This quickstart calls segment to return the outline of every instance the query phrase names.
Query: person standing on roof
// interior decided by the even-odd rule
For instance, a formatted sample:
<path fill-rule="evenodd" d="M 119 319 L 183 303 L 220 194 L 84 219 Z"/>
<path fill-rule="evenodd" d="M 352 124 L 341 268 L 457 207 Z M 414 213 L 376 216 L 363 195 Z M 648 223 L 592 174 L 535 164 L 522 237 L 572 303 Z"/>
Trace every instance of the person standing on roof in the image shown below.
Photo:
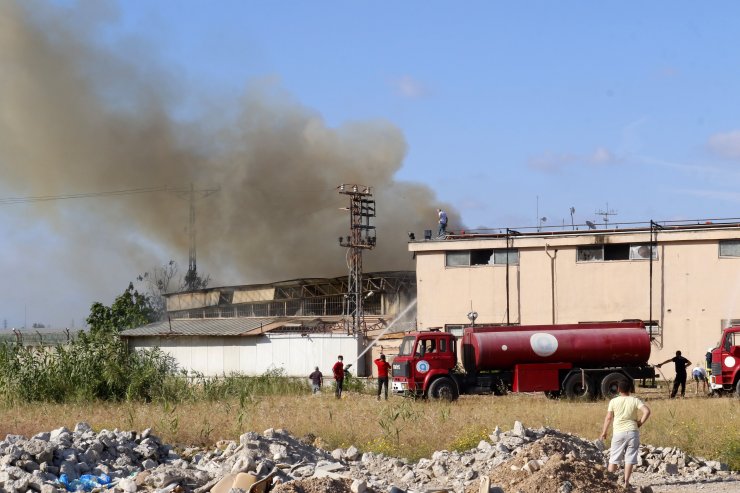
<path fill-rule="evenodd" d="M 680 384 L 681 390 L 681 397 L 685 397 L 685 391 L 687 376 L 686 368 L 692 364 L 687 358 L 683 357 L 680 350 L 676 352 L 676 356 L 656 365 L 659 369 L 664 364 L 674 361 L 676 376 L 670 397 L 675 398 Z"/>
<path fill-rule="evenodd" d="M 438 232 L 438 236 L 444 236 L 446 233 L 447 224 L 448 220 L 447 213 L 441 209 L 437 209 L 438 219 L 439 225 Z"/>
<path fill-rule="evenodd" d="M 375 365 L 377 366 L 378 374 L 378 381 L 377 400 L 380 400 L 381 394 L 381 390 L 384 386 L 385 390 L 384 396 L 385 400 L 388 400 L 388 391 L 389 371 L 391 368 L 390 364 L 386 360 L 386 354 L 381 353 L 378 359 L 374 360 Z"/>
<path fill-rule="evenodd" d="M 344 371 L 343 356 L 339 355 L 337 358 L 337 362 L 333 365 L 332 370 L 335 381 L 335 396 L 337 399 L 341 398 L 343 387 L 344 376 Z"/>

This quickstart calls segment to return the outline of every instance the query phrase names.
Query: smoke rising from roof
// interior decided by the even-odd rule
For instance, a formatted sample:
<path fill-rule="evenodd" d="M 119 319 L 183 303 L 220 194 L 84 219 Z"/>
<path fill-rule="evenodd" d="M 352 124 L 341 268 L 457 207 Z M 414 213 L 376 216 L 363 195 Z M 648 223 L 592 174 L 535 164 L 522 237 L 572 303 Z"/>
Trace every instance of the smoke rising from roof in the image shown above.
<path fill-rule="evenodd" d="M 317 113 L 297 103 L 272 83 L 250 82 L 240 102 L 220 102 L 232 112 L 214 112 L 209 117 L 192 122 L 174 118 L 183 96 L 175 78 L 130 39 L 126 49 L 101 41 L 97 31 L 116 16 L 104 3 L 88 2 L 80 9 L 17 1 L 0 3 L 0 170 L 4 176 L 3 192 L 18 195 L 49 195 L 158 186 L 220 188 L 220 192 L 197 201 L 198 269 L 212 274 L 216 283 L 264 282 L 298 277 L 339 275 L 347 269 L 336 237 L 348 234 L 347 198 L 335 190 L 340 183 L 357 183 L 374 187 L 378 210 L 377 225 L 378 247 L 364 258 L 366 270 L 413 269 L 413 262 L 406 248 L 407 232 L 435 228 L 435 194 L 426 186 L 393 180 L 406 154 L 406 143 L 399 129 L 386 121 L 355 122 L 330 129 Z M 168 259 L 152 256 L 157 252 L 182 261 L 188 257 L 188 201 L 166 192 L 111 199 L 87 199 L 85 213 L 73 218 L 63 212 L 65 204 L 34 206 L 33 213 L 59 231 L 86 237 L 87 248 L 104 248 L 144 270 Z M 86 248 L 65 253 L 85 276 Z M 448 210 L 451 228 L 460 227 L 459 214 Z"/>

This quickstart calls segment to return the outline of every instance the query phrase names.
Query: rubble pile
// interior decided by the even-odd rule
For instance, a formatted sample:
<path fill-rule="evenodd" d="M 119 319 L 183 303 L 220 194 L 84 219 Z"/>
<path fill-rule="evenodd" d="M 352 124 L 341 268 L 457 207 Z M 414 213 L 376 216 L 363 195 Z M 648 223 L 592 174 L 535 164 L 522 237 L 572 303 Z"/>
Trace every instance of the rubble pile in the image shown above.
<path fill-rule="evenodd" d="M 605 452 L 599 444 L 548 428 L 529 429 L 517 422 L 512 430 L 504 432 L 498 428 L 474 449 L 463 452 L 439 451 L 414 463 L 404 459 L 359 451 L 356 447 L 324 451 L 315 437 L 296 438 L 284 430 L 268 429 L 261 434 L 245 433 L 238 441 L 220 441 L 214 449 L 188 448 L 176 451 L 171 445 L 164 444 L 148 429 L 141 432 L 106 430 L 94 431 L 85 423 L 78 423 L 72 431 L 62 428 L 28 438 L 9 434 L 0 444 L 0 490 L 10 493 L 30 491 L 50 493 L 98 488 L 120 492 L 153 491 L 160 492 L 227 493 L 241 491 L 231 479 L 246 476 L 274 485 L 270 491 L 277 493 L 312 493 L 317 492 L 360 493 L 443 491 L 476 493 L 490 486 L 490 492 L 517 492 L 554 491 L 566 493 L 613 491 L 618 478 L 605 470 Z M 737 474 L 729 472 L 726 464 L 690 456 L 677 449 L 642 446 L 640 463 L 633 478 L 640 484 L 661 484 L 676 482 L 740 481 Z"/>

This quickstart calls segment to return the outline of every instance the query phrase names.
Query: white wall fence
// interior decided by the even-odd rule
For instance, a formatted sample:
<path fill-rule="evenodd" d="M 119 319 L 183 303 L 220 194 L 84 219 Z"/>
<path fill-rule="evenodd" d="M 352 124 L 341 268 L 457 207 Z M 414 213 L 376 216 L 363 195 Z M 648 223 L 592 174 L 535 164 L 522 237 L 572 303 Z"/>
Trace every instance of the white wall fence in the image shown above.
<path fill-rule="evenodd" d="M 363 360 L 360 365 L 355 361 L 364 348 L 364 338 L 341 334 L 268 334 L 244 337 L 214 336 L 174 337 L 129 337 L 129 347 L 133 349 L 141 349 L 157 347 L 174 358 L 180 369 L 198 372 L 210 377 L 216 377 L 236 373 L 247 375 L 260 375 L 270 370 L 283 369 L 287 376 L 306 377 L 318 366 L 326 378 L 332 378 L 331 369 L 338 355 L 343 355 L 345 364 L 353 363 L 353 374 L 357 376 L 366 376 L 366 365 Z"/>

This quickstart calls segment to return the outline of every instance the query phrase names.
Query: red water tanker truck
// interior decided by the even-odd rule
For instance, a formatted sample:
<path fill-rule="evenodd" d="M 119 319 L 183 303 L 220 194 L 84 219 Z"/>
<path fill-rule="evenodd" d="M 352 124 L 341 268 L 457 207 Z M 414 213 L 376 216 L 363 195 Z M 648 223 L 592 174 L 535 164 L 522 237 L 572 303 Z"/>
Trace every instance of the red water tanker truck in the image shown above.
<path fill-rule="evenodd" d="M 712 350 L 710 385 L 713 394 L 718 394 L 734 392 L 737 397 L 740 397 L 740 326 L 732 326 L 724 330 L 718 346 Z"/>
<path fill-rule="evenodd" d="M 648 364 L 651 348 L 650 338 L 643 323 L 624 322 L 620 323 L 514 326 L 478 326 L 465 328 L 460 346 L 462 369 L 458 366 L 458 346 L 456 338 L 452 334 L 435 330 L 417 332 L 404 337 L 397 356 L 393 361 L 393 393 L 452 400 L 463 394 L 501 394 L 509 392 L 545 392 L 548 397 L 555 398 L 563 395 L 573 399 L 590 399 L 599 396 L 610 397 L 617 394 L 617 384 L 620 379 L 641 380 L 643 385 L 655 385 L 655 370 Z"/>

